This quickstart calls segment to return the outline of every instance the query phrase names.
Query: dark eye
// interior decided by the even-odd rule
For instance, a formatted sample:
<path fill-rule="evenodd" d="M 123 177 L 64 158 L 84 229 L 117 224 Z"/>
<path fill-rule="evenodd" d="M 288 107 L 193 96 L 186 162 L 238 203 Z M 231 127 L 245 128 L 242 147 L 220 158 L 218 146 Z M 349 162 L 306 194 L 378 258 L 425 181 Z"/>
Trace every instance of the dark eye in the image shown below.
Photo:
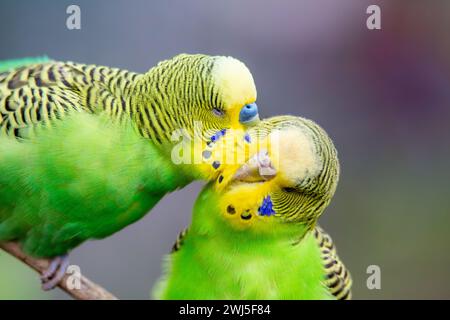
<path fill-rule="evenodd" d="M 212 109 L 213 113 L 215 116 L 222 117 L 224 115 L 224 111 L 216 107 Z"/>
<path fill-rule="evenodd" d="M 294 188 L 288 187 L 286 187 L 282 189 L 284 190 L 282 191 L 290 193 L 296 192 L 298 191 Z"/>

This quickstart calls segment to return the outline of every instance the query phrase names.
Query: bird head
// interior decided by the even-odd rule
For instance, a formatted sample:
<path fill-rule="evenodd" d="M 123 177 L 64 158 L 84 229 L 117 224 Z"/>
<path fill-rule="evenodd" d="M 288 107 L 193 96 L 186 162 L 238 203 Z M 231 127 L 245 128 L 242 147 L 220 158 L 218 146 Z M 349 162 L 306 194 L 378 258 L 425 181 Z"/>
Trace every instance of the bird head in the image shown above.
<path fill-rule="evenodd" d="M 137 91 L 137 107 L 136 118 L 137 126 L 143 135 L 163 144 L 168 143 L 176 147 L 170 151 L 174 154 L 183 154 L 182 159 L 177 161 L 188 165 L 188 171 L 202 178 L 210 179 L 217 176 L 220 169 L 216 168 L 217 157 L 211 156 L 211 150 L 207 150 L 228 132 L 242 132 L 253 126 L 259 122 L 258 108 L 255 102 L 257 95 L 252 75 L 246 66 L 238 60 L 232 57 L 218 56 L 180 54 L 168 60 L 161 62 L 138 80 Z"/>
<path fill-rule="evenodd" d="M 236 58 L 221 56 L 211 56 L 199 54 L 180 54 L 171 59 L 160 62 L 138 81 L 137 91 L 137 103 L 141 119 L 136 119 L 144 131 L 153 131 L 163 139 L 169 140 L 174 130 L 184 130 L 189 136 L 200 135 L 206 139 L 222 129 L 245 129 L 259 121 L 258 108 L 255 102 L 257 97 L 256 90 L 252 75 L 246 66 Z"/>
<path fill-rule="evenodd" d="M 291 116 L 278 116 L 262 121 L 248 132 L 252 139 L 251 144 L 256 146 L 256 150 L 247 162 L 227 178 L 226 183 L 221 185 L 216 181 L 214 193 L 219 196 L 217 201 L 222 216 L 226 223 L 236 229 L 252 230 L 257 233 L 272 233 L 277 228 L 283 228 L 287 225 L 300 225 L 306 229 L 312 228 L 317 220 L 329 203 L 336 189 L 339 176 L 339 163 L 336 150 L 331 140 L 323 129 L 313 122 L 303 118 Z"/>

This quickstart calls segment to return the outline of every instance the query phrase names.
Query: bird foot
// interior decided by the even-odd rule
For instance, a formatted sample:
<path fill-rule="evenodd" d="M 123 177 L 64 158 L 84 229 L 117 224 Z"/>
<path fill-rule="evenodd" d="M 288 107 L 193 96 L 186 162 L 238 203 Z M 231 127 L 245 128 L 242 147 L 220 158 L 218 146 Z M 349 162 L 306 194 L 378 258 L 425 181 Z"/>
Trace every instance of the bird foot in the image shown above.
<path fill-rule="evenodd" d="M 42 285 L 42 289 L 46 291 L 50 290 L 56 287 L 61 280 L 64 276 L 69 265 L 68 255 L 62 255 L 64 256 L 59 256 L 52 259 L 48 268 L 42 273 L 41 277 Z"/>

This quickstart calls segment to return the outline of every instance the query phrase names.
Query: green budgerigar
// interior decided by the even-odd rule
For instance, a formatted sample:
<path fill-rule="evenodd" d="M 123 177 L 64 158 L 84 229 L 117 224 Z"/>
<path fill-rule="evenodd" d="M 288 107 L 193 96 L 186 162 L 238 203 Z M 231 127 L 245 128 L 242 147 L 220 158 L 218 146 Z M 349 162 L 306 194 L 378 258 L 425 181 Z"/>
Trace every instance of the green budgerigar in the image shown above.
<path fill-rule="evenodd" d="M 174 161 L 172 151 L 181 136 L 190 138 L 182 144 L 194 153 L 193 139 L 210 137 L 213 141 L 224 135 L 227 128 L 243 129 L 259 120 L 256 99 L 256 91 L 252 75 L 243 63 L 231 57 L 181 54 L 159 64 L 143 74 L 102 66 L 53 61 L 45 58 L 27 59 L 0 62 L 0 241 L 19 241 L 24 251 L 32 256 L 53 259 L 50 268 L 42 275 L 44 290 L 54 287 L 65 273 L 68 252 L 88 239 L 99 239 L 111 235 L 144 216 L 164 195 L 197 179 L 214 179 L 221 170 L 217 164 Z M 182 130 L 182 135 L 173 135 Z"/>
<path fill-rule="evenodd" d="M 312 121 L 292 116 L 278 116 L 263 121 L 250 131 L 251 143 L 262 146 L 247 163 L 235 172 L 232 180 L 225 187 L 211 181 L 203 190 L 195 203 L 191 226 L 181 233 L 166 261 L 165 273 L 153 290 L 154 297 L 158 299 L 351 299 L 351 279 L 349 273 L 337 256 L 335 247 L 330 237 L 315 223 L 329 203 L 335 191 L 339 176 L 339 164 L 335 147 L 325 131 Z"/>

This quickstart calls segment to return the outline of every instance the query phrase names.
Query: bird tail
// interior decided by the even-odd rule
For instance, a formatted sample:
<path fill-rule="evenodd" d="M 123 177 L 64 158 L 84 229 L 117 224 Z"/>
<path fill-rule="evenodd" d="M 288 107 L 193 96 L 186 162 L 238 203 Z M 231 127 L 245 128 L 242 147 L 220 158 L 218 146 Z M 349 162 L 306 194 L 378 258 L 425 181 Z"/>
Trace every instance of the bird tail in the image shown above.
<path fill-rule="evenodd" d="M 1 60 L 0 63 L 0 72 L 3 72 L 12 69 L 16 68 L 33 64 L 43 63 L 51 61 L 47 56 L 41 56 L 37 57 L 28 57 L 16 59 L 6 60 Z"/>

